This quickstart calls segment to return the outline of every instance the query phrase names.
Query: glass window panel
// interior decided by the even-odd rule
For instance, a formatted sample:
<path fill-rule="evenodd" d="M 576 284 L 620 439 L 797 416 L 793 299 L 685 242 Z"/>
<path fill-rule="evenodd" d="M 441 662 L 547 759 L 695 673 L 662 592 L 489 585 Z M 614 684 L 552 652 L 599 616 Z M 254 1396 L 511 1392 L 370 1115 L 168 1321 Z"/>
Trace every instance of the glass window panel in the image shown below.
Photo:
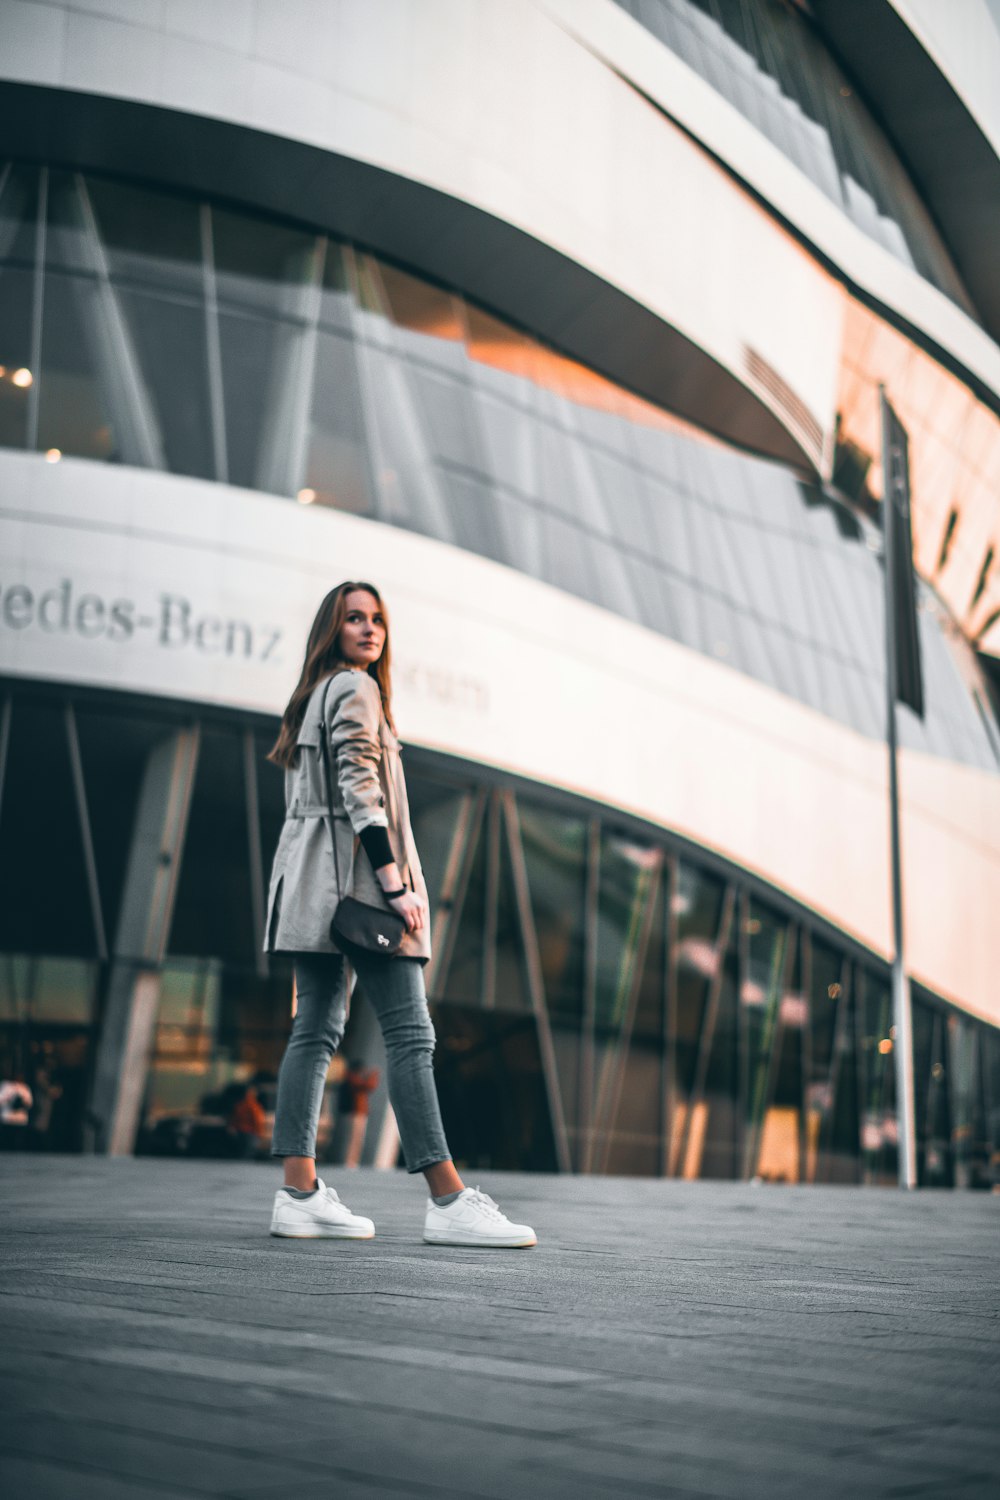
<path fill-rule="evenodd" d="M 348 341 L 338 334 L 321 329 L 316 336 L 315 365 L 309 437 L 304 484 L 321 503 L 359 514 L 372 514 L 373 508 L 368 466 L 369 460 L 354 349 Z"/>
<path fill-rule="evenodd" d="M 198 203 L 184 197 L 90 175 L 85 180 L 86 200 L 95 219 L 103 257 L 111 277 L 124 285 L 153 287 L 191 297 L 202 296 L 203 267 Z M 94 270 L 92 255 L 88 259 L 87 247 L 79 237 L 66 241 L 64 227 L 54 239 L 53 250 L 63 261 L 79 269 Z M 73 222 L 78 223 L 82 207 L 78 198 Z M 244 234 L 251 233 L 252 221 L 244 220 Z"/>
<path fill-rule="evenodd" d="M 527 384 L 534 381 L 538 363 L 536 346 L 527 336 L 467 302 L 464 306 L 467 352 L 474 365 L 474 380 L 510 400 L 523 404 L 531 399 Z"/>
<path fill-rule="evenodd" d="M 502 824 L 500 842 L 500 859 L 495 957 L 495 1002 L 497 1009 L 524 1011 L 531 1009 L 531 1000 L 527 985 L 525 949 L 515 889 L 509 842 L 505 828 Z"/>
<path fill-rule="evenodd" d="M 583 819 L 538 806 L 519 798 L 520 827 L 549 1015 L 578 1018 L 582 1015 L 584 962 L 584 901 L 586 868 L 587 826 Z"/>
<path fill-rule="evenodd" d="M 119 418 L 125 415 L 115 397 L 126 399 L 112 364 L 115 352 L 108 338 L 107 312 L 99 284 L 91 277 L 46 276 L 39 398 L 38 446 L 43 450 L 57 449 L 64 454 L 103 460 L 140 462 L 143 455 L 119 442 Z"/>
<path fill-rule="evenodd" d="M 210 211 L 216 297 L 221 307 L 242 306 L 275 316 L 301 315 L 303 311 L 302 288 L 314 280 L 316 269 L 317 236 L 307 231 L 214 206 Z"/>
<path fill-rule="evenodd" d="M 475 832 L 475 843 L 468 883 L 461 905 L 452 912 L 451 921 L 457 925 L 454 935 L 451 961 L 444 979 L 443 991 L 438 984 L 439 991 L 447 999 L 466 1006 L 475 1006 L 481 1004 L 486 907 L 487 817 L 482 817 Z"/>
<path fill-rule="evenodd" d="M 444 1126 L 455 1161 L 459 1168 L 553 1172 L 556 1168 L 555 1149 L 534 1018 L 479 1011 L 449 1004 L 434 1007 L 433 1017 L 438 1037 L 435 1074 Z"/>
<path fill-rule="evenodd" d="M 451 534 L 457 544 L 467 550 L 501 562 L 507 561 L 507 552 L 497 518 L 495 496 L 486 485 L 468 476 L 446 470 L 440 474 L 440 487 L 447 501 L 451 519 Z"/>
<path fill-rule="evenodd" d="M 71 776 L 71 764 L 62 703 L 52 699 L 34 700 L 18 695 L 12 715 L 0 817 L 0 952 L 93 957 L 96 943 L 77 806 Z M 4 594 L 9 625 L 11 604 L 18 597 L 12 588 Z M 31 602 L 26 590 L 22 601 Z"/>
<path fill-rule="evenodd" d="M 0 262 L 6 262 L 24 269 L 33 269 L 36 257 L 39 169 L 19 163 L 5 163 L 0 166 Z"/>
<path fill-rule="evenodd" d="M 859 1012 L 861 1027 L 860 1048 L 863 1083 L 862 1090 L 861 1141 L 864 1181 L 868 1184 L 895 1184 L 898 1171 L 898 1130 L 895 1107 L 895 1069 L 891 991 L 889 982 L 863 971 L 861 1004 Z"/>
<path fill-rule="evenodd" d="M 545 512 L 542 518 L 542 529 L 545 540 L 545 579 L 556 586 L 585 599 L 592 600 L 597 597 L 594 573 L 594 561 L 588 537 L 576 527 Z"/>
<path fill-rule="evenodd" d="M 0 366 L 3 372 L 0 376 L 0 447 L 23 447 L 27 442 L 30 386 L 39 374 L 31 369 L 32 317 L 34 290 L 34 279 L 31 272 L 0 264 Z"/>
<path fill-rule="evenodd" d="M 693 1106 L 695 1111 L 701 1106 L 706 1113 L 700 1126 L 693 1118 L 689 1147 L 697 1141 L 698 1153 L 689 1157 L 689 1165 L 699 1164 L 697 1175 L 709 1178 L 730 1178 L 741 1176 L 739 1098 L 739 1071 L 740 1049 L 738 1005 L 739 979 L 738 940 L 734 922 L 723 960 L 717 1003 L 706 1029 L 706 1039 L 710 1047 L 704 1097 Z"/>
<path fill-rule="evenodd" d="M 459 816 L 472 796 L 467 790 L 431 778 L 424 774 L 413 776 L 407 770 L 406 783 L 412 825 L 427 888 L 432 921 L 436 913 L 447 863 L 454 839 Z"/>
<path fill-rule="evenodd" d="M 441 376 L 413 364 L 408 371 L 411 388 L 414 393 L 428 451 L 436 458 L 481 472 L 483 467 L 480 459 L 476 416 L 470 387 L 463 381 Z"/>
<path fill-rule="evenodd" d="M 661 1090 L 661 1056 L 659 1048 L 638 1037 L 633 1037 L 625 1058 L 617 1111 L 602 1159 L 602 1169 L 611 1174 L 657 1176 L 660 1170 Z"/>
<path fill-rule="evenodd" d="M 29 1034 L 41 1023 L 89 1023 L 93 1020 L 97 966 L 93 961 L 81 959 L 5 953 L 0 956 L 0 1019 L 15 1022 Z"/>
<path fill-rule="evenodd" d="M 464 331 L 460 317 L 458 300 L 452 293 L 414 276 L 386 262 L 378 262 L 378 274 L 386 305 L 396 328 L 405 334 L 418 335 L 415 339 L 402 338 L 398 345 L 403 350 L 436 360 L 444 356 L 457 368 L 464 363 Z M 455 346 L 447 350 L 440 345 Z"/>
<path fill-rule="evenodd" d="M 476 405 L 482 439 L 482 460 L 486 470 L 500 485 L 526 496 L 533 495 L 537 489 L 533 423 L 527 419 L 524 412 L 506 401 L 497 399 L 480 392 L 477 397 Z"/>
<path fill-rule="evenodd" d="M 783 1121 L 773 1122 L 768 1140 L 767 1117 L 773 1105 L 776 1061 L 780 1043 L 785 969 L 790 934 L 788 921 L 756 900 L 748 901 L 744 918 L 744 971 L 740 987 L 740 998 L 746 1075 L 745 1100 L 745 1129 L 746 1133 L 745 1176 L 765 1175 L 765 1169 L 785 1181 L 798 1179 L 798 1125 L 789 1139 Z M 790 1174 L 787 1169 L 788 1152 L 793 1149 L 797 1169 Z"/>
<path fill-rule="evenodd" d="M 356 345 L 367 430 L 370 438 L 379 499 L 379 516 L 388 521 L 448 542 L 453 540 L 451 518 L 428 449 L 421 416 L 415 405 L 407 370 L 399 361 L 367 344 Z"/>
<path fill-rule="evenodd" d="M 709 990 L 718 968 L 717 941 L 722 910 L 723 883 L 685 861 L 680 861 L 673 903 L 676 926 L 676 1052 L 675 1063 L 677 1089 L 682 1100 L 687 1100 L 693 1088 Z"/>
<path fill-rule="evenodd" d="M 238 732 L 203 728 L 169 945 L 170 954 L 188 957 L 212 957 L 250 965 L 256 956 L 259 937 L 255 932 L 249 870 L 246 790 L 242 737 Z"/>
<path fill-rule="evenodd" d="M 216 477 L 211 429 L 206 336 L 204 310 L 200 303 L 168 299 L 143 292 L 123 291 L 120 301 L 136 348 L 148 393 L 157 414 L 167 468 L 172 472 L 207 478 Z"/>
<path fill-rule="evenodd" d="M 348 264 L 350 252 L 334 240 L 328 238 L 324 241 L 323 260 L 323 273 L 321 281 L 319 301 L 319 321 L 322 326 L 348 333 L 352 327 L 354 303 Z"/>

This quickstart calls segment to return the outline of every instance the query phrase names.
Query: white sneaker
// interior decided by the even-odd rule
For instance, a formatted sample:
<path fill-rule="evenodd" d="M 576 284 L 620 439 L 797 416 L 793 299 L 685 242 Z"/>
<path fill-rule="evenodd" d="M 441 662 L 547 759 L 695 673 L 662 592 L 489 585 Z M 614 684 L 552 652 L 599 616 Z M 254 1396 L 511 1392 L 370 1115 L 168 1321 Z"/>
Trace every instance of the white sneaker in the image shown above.
<path fill-rule="evenodd" d="M 370 1219 L 353 1214 L 340 1200 L 336 1191 L 317 1179 L 318 1190 L 308 1198 L 300 1199 L 294 1197 L 283 1187 L 276 1192 L 270 1230 L 272 1236 L 299 1238 L 327 1238 L 368 1239 L 374 1237 L 375 1227 Z"/>
<path fill-rule="evenodd" d="M 464 1189 L 449 1205 L 441 1206 L 428 1199 L 423 1239 L 425 1243 L 490 1248 L 513 1248 L 537 1245 L 537 1238 L 532 1227 L 510 1222 L 494 1201 L 477 1188 Z"/>

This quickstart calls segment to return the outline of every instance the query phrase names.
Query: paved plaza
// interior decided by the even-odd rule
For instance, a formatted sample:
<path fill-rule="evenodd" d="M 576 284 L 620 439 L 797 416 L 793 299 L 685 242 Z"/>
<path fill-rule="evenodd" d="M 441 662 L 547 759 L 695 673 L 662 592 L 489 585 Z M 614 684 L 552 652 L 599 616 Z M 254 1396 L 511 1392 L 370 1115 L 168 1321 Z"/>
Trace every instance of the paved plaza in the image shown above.
<path fill-rule="evenodd" d="M 329 1173 L 350 1206 L 375 1218 L 378 1234 L 371 1243 L 287 1242 L 266 1235 L 275 1170 L 268 1165 L 7 1156 L 0 1159 L 3 1196 L 0 1489 L 18 1500 L 179 1500 L 205 1496 L 250 1500 L 423 1496 L 573 1500 L 593 1496 L 724 1497 L 995 1497 L 1000 1491 L 1000 1198 L 984 1196 L 531 1176 L 485 1175 L 481 1186 L 540 1232 L 538 1249 L 507 1252 L 448 1250 L 421 1245 L 423 1184 L 396 1172 Z"/>

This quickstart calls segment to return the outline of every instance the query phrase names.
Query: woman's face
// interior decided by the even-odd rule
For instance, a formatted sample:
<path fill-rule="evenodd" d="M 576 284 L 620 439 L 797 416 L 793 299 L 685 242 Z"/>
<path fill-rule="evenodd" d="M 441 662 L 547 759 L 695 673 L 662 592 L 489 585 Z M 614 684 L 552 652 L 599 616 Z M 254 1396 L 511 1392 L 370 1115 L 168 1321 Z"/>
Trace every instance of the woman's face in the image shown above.
<path fill-rule="evenodd" d="M 353 590 L 346 597 L 347 614 L 340 633 L 340 650 L 342 657 L 351 667 L 366 668 L 381 656 L 386 640 L 386 624 L 380 607 L 374 596 L 365 590 Z"/>

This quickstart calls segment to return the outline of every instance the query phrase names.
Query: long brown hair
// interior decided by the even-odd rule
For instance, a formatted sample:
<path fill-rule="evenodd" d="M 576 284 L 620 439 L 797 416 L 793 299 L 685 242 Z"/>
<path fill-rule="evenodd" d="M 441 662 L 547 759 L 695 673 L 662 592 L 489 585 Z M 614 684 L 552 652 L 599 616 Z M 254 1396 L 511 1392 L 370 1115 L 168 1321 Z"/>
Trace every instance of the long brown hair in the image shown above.
<path fill-rule="evenodd" d="M 378 683 L 385 715 L 391 727 L 395 728 L 391 711 L 391 676 L 390 637 L 388 615 L 378 589 L 370 583 L 361 581 L 346 581 L 333 588 L 325 597 L 319 607 L 310 630 L 300 677 L 284 712 L 278 737 L 268 756 L 269 760 L 285 768 L 294 767 L 297 759 L 297 740 L 310 696 L 317 684 L 347 664 L 341 655 L 340 634 L 348 614 L 347 597 L 353 591 L 365 591 L 374 597 L 383 616 L 386 633 L 384 647 L 378 660 L 367 667 L 367 672 Z"/>

